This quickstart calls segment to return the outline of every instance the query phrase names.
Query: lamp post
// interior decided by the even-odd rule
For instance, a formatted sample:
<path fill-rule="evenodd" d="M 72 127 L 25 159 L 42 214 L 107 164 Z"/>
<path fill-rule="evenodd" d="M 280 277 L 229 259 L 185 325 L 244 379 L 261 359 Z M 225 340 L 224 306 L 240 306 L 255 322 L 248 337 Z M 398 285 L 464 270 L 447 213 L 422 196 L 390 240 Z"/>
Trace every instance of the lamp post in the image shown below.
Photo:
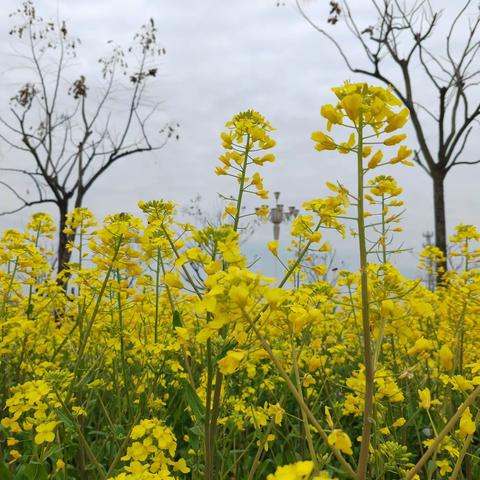
<path fill-rule="evenodd" d="M 278 203 L 280 195 L 280 192 L 274 192 L 274 194 L 276 205 L 271 209 L 269 214 L 268 219 L 273 225 L 273 234 L 274 240 L 279 240 L 280 234 L 280 226 L 283 222 L 287 222 L 298 216 L 300 210 L 294 206 L 289 206 L 287 211 L 284 210 L 284 205 Z"/>

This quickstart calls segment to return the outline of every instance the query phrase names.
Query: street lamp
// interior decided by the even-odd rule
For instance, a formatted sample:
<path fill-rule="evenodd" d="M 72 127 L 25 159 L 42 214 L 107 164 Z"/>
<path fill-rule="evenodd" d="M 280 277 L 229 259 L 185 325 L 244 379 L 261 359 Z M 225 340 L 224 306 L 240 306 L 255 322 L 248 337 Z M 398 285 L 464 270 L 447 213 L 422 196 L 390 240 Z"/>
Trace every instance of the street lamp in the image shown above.
<path fill-rule="evenodd" d="M 276 203 L 275 207 L 271 208 L 269 214 L 268 219 L 273 225 L 273 232 L 274 240 L 279 240 L 280 232 L 280 227 L 281 223 L 289 221 L 298 216 L 300 210 L 294 206 L 289 206 L 287 211 L 284 210 L 284 205 L 278 203 L 280 192 L 274 192 L 274 195 Z M 265 204 L 261 207 L 267 207 Z M 258 209 L 256 207 L 256 212 Z"/>

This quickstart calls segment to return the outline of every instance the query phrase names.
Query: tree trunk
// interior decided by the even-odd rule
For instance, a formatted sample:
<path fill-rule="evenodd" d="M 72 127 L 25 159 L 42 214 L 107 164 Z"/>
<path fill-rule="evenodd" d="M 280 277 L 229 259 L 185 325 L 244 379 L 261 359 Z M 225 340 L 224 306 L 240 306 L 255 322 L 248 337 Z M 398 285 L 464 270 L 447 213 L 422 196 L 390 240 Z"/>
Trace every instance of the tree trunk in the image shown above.
<path fill-rule="evenodd" d="M 66 216 L 68 212 L 68 202 L 67 204 L 59 206 L 59 239 L 57 257 L 58 263 L 57 270 L 57 274 L 61 273 L 65 268 L 71 257 L 71 251 L 67 249 L 68 242 L 72 240 L 72 236 L 68 234 L 64 233 L 66 226 Z M 61 282 L 63 285 L 64 281 Z"/>
<path fill-rule="evenodd" d="M 442 170 L 432 172 L 433 187 L 434 207 L 435 235 L 435 244 L 444 254 L 447 258 L 447 245 L 446 224 L 445 205 L 444 188 L 445 172 Z M 447 268 L 447 264 L 446 261 L 439 264 L 438 266 L 444 268 L 444 272 Z"/>

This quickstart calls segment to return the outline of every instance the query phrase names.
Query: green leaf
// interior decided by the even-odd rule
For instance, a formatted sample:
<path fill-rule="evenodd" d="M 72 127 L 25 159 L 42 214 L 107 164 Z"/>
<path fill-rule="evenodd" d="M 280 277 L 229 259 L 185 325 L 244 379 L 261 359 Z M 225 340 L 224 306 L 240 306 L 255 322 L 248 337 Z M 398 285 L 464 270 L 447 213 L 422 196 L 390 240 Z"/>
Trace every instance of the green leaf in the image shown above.
<path fill-rule="evenodd" d="M 180 327 L 182 326 L 182 322 L 180 312 L 177 310 L 176 309 L 173 313 L 173 320 L 172 318 L 173 323 L 173 327 Z"/>
<path fill-rule="evenodd" d="M 31 463 L 27 465 L 21 465 L 15 475 L 14 480 L 48 480 L 48 474 L 47 470 L 43 464 L 37 464 Z"/>
<path fill-rule="evenodd" d="M 197 393 L 187 381 L 183 381 L 183 392 L 184 398 L 186 402 L 191 409 L 198 421 L 203 421 L 205 414 L 205 407 L 201 401 Z"/>
<path fill-rule="evenodd" d="M 204 436 L 205 432 L 204 430 L 204 426 L 199 424 L 195 424 L 192 428 L 187 429 L 190 439 L 190 445 L 193 449 L 198 450 L 201 448 L 204 443 Z"/>
<path fill-rule="evenodd" d="M 59 409 L 55 409 L 57 415 L 64 425 L 65 429 L 68 431 L 76 431 L 74 424 L 70 416 L 66 415 L 63 411 Z"/>
<path fill-rule="evenodd" d="M 9 470 L 7 466 L 4 462 L 1 462 L 0 465 L 0 478 L 3 479 L 7 480 L 11 480 L 13 477 Z"/>
<path fill-rule="evenodd" d="M 437 467 L 436 463 L 432 460 L 430 460 L 427 465 L 427 478 L 432 478 L 433 475 Z"/>

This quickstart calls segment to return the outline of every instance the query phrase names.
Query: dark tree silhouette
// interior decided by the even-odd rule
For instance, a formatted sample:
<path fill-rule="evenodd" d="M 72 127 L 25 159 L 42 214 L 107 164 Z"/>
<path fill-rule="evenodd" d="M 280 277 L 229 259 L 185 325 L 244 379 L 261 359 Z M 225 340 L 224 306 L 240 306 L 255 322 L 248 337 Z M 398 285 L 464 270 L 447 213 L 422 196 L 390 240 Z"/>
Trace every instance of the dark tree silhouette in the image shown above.
<path fill-rule="evenodd" d="M 351 72 L 366 75 L 393 87 L 396 94 L 410 111 L 412 123 L 418 142 L 418 148 L 415 153 L 415 161 L 431 178 L 433 186 L 435 245 L 447 254 L 445 183 L 447 175 L 454 166 L 480 164 L 480 159 L 464 158 L 464 153 L 470 139 L 477 135 L 480 106 L 477 90 L 480 78 L 479 58 L 480 40 L 479 34 L 480 14 L 478 5 L 469 0 L 460 5 L 455 16 L 444 34 L 437 28 L 442 11 L 435 11 L 429 1 L 369 0 L 376 16 L 371 25 L 360 25 L 358 20 L 352 12 L 349 1 L 331 1 L 328 28 L 322 28 L 307 15 L 300 1 L 296 0 L 299 12 L 314 28 L 332 43 Z M 333 26 L 344 21 L 353 38 L 362 47 L 364 59 L 353 58 L 337 39 Z M 426 104 L 419 94 L 429 88 L 436 94 L 436 104 Z M 433 35 L 444 40 L 441 51 L 431 49 L 430 42 Z M 397 73 L 387 73 L 393 65 Z M 435 137 L 430 137 L 427 132 L 436 131 Z"/>
<path fill-rule="evenodd" d="M 70 35 L 65 22 L 47 21 L 38 16 L 34 4 L 28 0 L 10 16 L 19 20 L 10 32 L 21 52 L 20 58 L 27 62 L 29 79 L 10 100 L 10 116 L 0 118 L 2 129 L 0 137 L 16 153 L 11 160 L 4 161 L 1 169 L 9 178 L 0 182 L 14 197 L 18 204 L 1 214 L 15 213 L 27 207 L 45 204 L 55 204 L 59 214 L 59 233 L 57 269 L 60 273 L 71 258 L 67 243 L 73 241 L 76 233 L 64 233 L 66 216 L 72 209 L 83 206 L 85 196 L 99 178 L 117 161 L 142 153 L 155 151 L 163 147 L 169 138 L 176 134 L 173 126 L 168 124 L 154 132 L 152 125 L 159 106 L 146 98 L 146 88 L 157 75 L 159 58 L 166 50 L 158 45 L 156 28 L 153 19 L 143 25 L 126 51 L 111 42 L 112 51 L 110 55 L 99 60 L 103 87 L 92 93 L 84 74 L 71 78 L 71 72 L 80 41 Z M 21 192 L 16 176 L 21 176 L 30 183 L 25 195 Z"/>

